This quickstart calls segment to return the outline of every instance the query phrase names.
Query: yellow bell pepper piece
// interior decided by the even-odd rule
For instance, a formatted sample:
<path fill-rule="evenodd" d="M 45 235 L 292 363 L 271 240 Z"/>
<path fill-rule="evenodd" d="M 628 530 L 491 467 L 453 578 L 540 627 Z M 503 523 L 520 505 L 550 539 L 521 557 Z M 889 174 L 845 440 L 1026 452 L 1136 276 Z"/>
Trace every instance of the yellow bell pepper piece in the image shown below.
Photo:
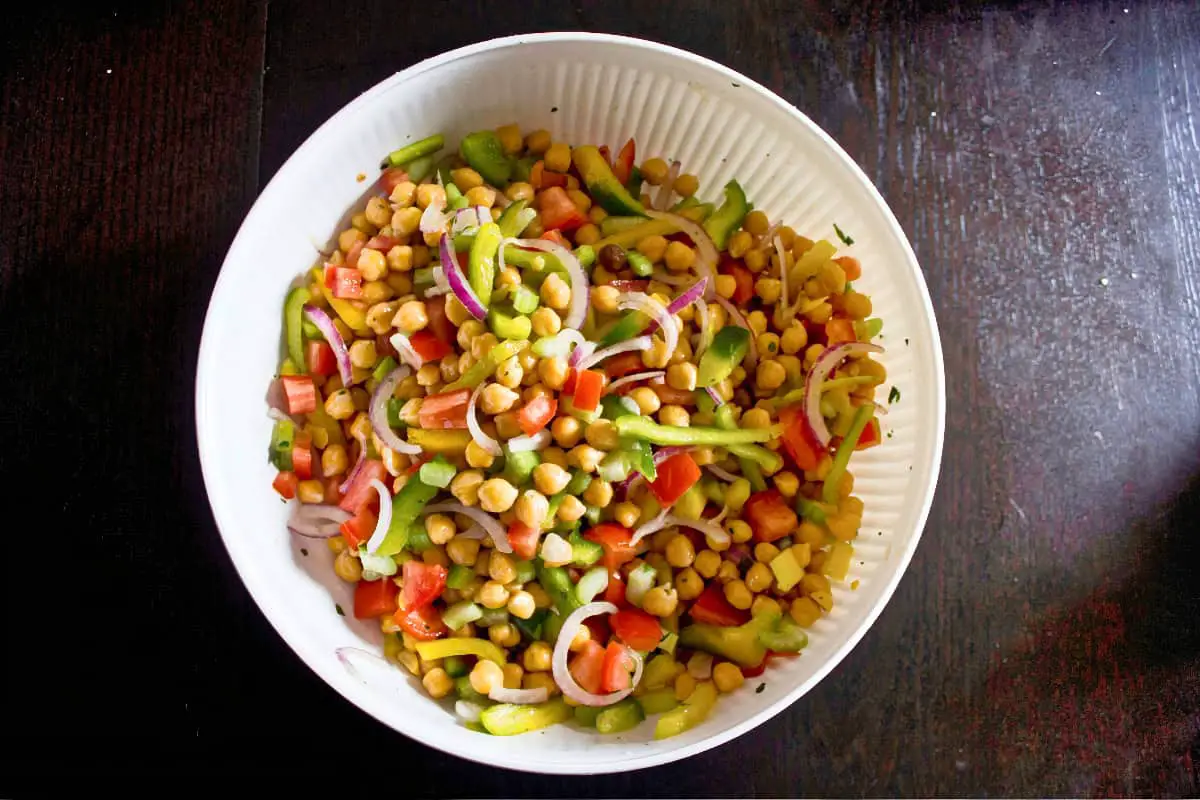
<path fill-rule="evenodd" d="M 427 429 L 409 428 L 407 432 L 408 442 L 419 446 L 428 453 L 450 455 L 457 455 L 465 453 L 466 446 L 473 440 L 469 431 L 456 429 Z"/>
<path fill-rule="evenodd" d="M 631 248 L 644 238 L 654 235 L 667 235 L 679 232 L 679 228 L 668 220 L 651 220 L 646 222 L 616 233 L 592 244 L 593 249 L 597 252 L 608 244 L 614 244 L 625 249 Z M 700 205 L 678 211 L 679 215 L 696 222 L 702 221 L 705 210 Z"/>
<path fill-rule="evenodd" d="M 712 711 L 717 699 L 717 690 L 710 680 L 698 685 L 682 706 L 663 714 L 656 723 L 654 739 L 663 739 L 680 734 L 702 723 Z"/>
<path fill-rule="evenodd" d="M 503 666 L 505 662 L 505 655 L 503 650 L 489 640 L 474 638 L 448 638 L 416 643 L 417 654 L 425 661 L 442 659 L 451 656 L 463 656 L 470 655 L 489 660 Z"/>

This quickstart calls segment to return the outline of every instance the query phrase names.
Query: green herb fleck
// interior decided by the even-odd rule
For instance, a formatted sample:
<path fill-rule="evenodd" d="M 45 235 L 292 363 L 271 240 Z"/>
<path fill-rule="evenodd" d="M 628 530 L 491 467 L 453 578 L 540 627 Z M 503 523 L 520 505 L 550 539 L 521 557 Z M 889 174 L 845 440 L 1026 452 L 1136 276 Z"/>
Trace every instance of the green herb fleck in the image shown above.
<path fill-rule="evenodd" d="M 835 222 L 833 226 L 838 237 L 845 245 L 849 246 L 854 244 L 854 239 L 842 231 L 842 230 Z"/>
<path fill-rule="evenodd" d="M 889 393 L 888 398 L 888 403 L 889 405 L 893 404 L 897 402 L 901 399 L 901 393 L 897 386 L 892 386 Z"/>
<path fill-rule="evenodd" d="M 335 610 L 338 615 L 344 617 L 345 613 L 343 609 L 340 605 L 335 603 Z"/>
<path fill-rule="evenodd" d="M 887 438 L 890 439 L 893 437 L 893 433 L 892 431 L 888 431 L 886 435 Z"/>
<path fill-rule="evenodd" d="M 766 684 L 764 683 L 760 683 L 756 689 L 755 692 L 757 694 L 761 693 L 765 690 Z"/>
<path fill-rule="evenodd" d="M 309 554 L 307 548 L 301 548 L 300 551 L 303 556 L 307 557 Z"/>
<path fill-rule="evenodd" d="M 906 337 L 904 341 L 905 341 L 905 345 L 908 346 L 910 342 L 909 338 Z"/>

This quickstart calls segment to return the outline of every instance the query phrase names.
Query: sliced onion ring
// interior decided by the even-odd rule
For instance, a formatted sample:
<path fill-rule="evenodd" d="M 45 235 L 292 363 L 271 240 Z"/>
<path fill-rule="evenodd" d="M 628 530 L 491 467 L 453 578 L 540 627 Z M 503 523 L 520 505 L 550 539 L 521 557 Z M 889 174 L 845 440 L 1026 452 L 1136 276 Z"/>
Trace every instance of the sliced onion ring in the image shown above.
<path fill-rule="evenodd" d="M 365 448 L 360 447 L 358 458 L 354 466 L 340 485 L 338 490 L 340 494 L 346 494 L 350 486 L 361 471 L 366 460 L 367 453 Z"/>
<path fill-rule="evenodd" d="M 422 234 L 431 234 L 444 230 L 450 217 L 445 211 L 443 206 L 431 204 L 424 211 L 421 216 L 419 223 L 419 229 Z"/>
<path fill-rule="evenodd" d="M 479 508 L 469 507 L 457 501 L 448 501 L 426 505 L 421 514 L 438 513 L 461 514 L 470 518 L 483 527 L 492 540 L 497 551 L 507 554 L 513 552 L 505 530 L 496 518 Z"/>
<path fill-rule="evenodd" d="M 487 381 L 480 383 L 472 393 L 467 408 L 466 419 L 467 427 L 474 441 L 487 452 L 493 456 L 499 456 L 503 453 L 499 442 L 486 434 L 482 429 L 476 415 L 476 411 L 478 398 Z"/>
<path fill-rule="evenodd" d="M 508 445 L 510 452 L 517 452 L 540 451 L 545 449 L 549 446 L 551 439 L 551 434 L 549 430 L 544 429 L 534 434 L 518 436 L 508 440 Z"/>
<path fill-rule="evenodd" d="M 502 245 L 513 244 L 523 249 L 531 249 L 549 253 L 555 256 L 568 272 L 571 285 L 571 303 L 567 314 L 562 323 L 563 328 L 580 329 L 584 324 L 590 299 L 590 285 L 586 273 L 573 253 L 560 245 L 550 241 L 541 239 L 505 239 Z"/>
<path fill-rule="evenodd" d="M 369 485 L 376 490 L 379 497 L 379 513 L 376 526 L 366 545 L 368 553 L 374 554 L 382 544 L 391 525 L 392 517 L 392 508 L 391 495 L 386 486 L 377 479 L 372 479 Z"/>
<path fill-rule="evenodd" d="M 647 335 L 641 335 L 597 351 L 580 359 L 575 366 L 579 369 L 586 369 L 608 358 L 628 351 L 648 349 L 652 345 L 651 337 Z"/>
<path fill-rule="evenodd" d="M 714 300 L 723 307 L 737 326 L 744 328 L 750 332 L 748 353 L 746 359 L 746 372 L 753 370 L 758 360 L 758 353 L 755 333 L 742 313 L 732 302 L 718 295 Z"/>
<path fill-rule="evenodd" d="M 341 524 L 351 518 L 351 514 L 335 505 L 313 504 L 301 504 L 296 506 L 287 524 L 288 529 L 295 534 L 308 538 L 330 538 L 339 532 Z"/>
<path fill-rule="evenodd" d="M 659 531 L 666 527 L 666 519 L 670 509 L 663 509 L 660 513 L 650 520 L 638 527 L 633 534 L 630 541 L 630 546 L 637 545 L 642 539 Z"/>
<path fill-rule="evenodd" d="M 616 389 L 622 386 L 639 381 L 657 377 L 665 377 L 665 371 L 661 370 L 649 370 L 651 371 L 639 372 L 624 376 L 612 382 L 605 390 L 605 394 L 611 393 Z"/>
<path fill-rule="evenodd" d="M 715 387 L 709 386 L 704 389 L 714 404 L 714 408 L 720 408 L 725 402 Z"/>
<path fill-rule="evenodd" d="M 389 341 L 400 356 L 403 362 L 413 370 L 419 370 L 424 364 L 424 359 L 416 352 L 407 336 L 399 332 L 390 337 Z"/>
<path fill-rule="evenodd" d="M 804 413 L 813 434 L 822 447 L 828 447 L 832 439 L 832 435 L 828 429 L 820 410 L 821 393 L 820 388 L 827 377 L 840 362 L 853 353 L 883 353 L 885 348 L 875 344 L 863 342 L 845 342 L 825 350 L 815 363 L 806 377 L 804 388 Z"/>
<path fill-rule="evenodd" d="M 529 689 L 510 689 L 502 687 L 493 687 L 488 694 L 489 699 L 501 703 L 520 704 L 538 704 L 546 702 L 549 698 L 549 690 L 545 687 Z"/>
<path fill-rule="evenodd" d="M 354 383 L 353 369 L 345 342 L 329 315 L 321 309 L 311 306 L 304 306 L 304 312 L 307 317 L 319 330 L 333 351 L 336 360 L 343 385 L 348 388 Z"/>
<path fill-rule="evenodd" d="M 619 309 L 624 310 L 631 309 L 639 311 L 648 316 L 661 327 L 668 354 L 674 353 L 678 343 L 679 329 L 675 319 L 659 301 L 649 295 L 639 292 L 620 293 L 617 298 L 617 305 Z"/>
<path fill-rule="evenodd" d="M 673 160 L 670 165 L 668 172 L 658 191 L 655 195 L 652 201 L 653 209 L 663 212 L 669 207 L 675 181 L 678 176 L 681 165 L 679 160 Z"/>
<path fill-rule="evenodd" d="M 387 403 L 398 384 L 413 371 L 407 366 L 402 365 L 397 367 L 380 382 L 370 400 L 369 409 L 369 418 L 374 433 L 385 446 L 399 453 L 414 455 L 421 453 L 421 447 L 403 440 L 390 428 L 387 417 Z"/>
<path fill-rule="evenodd" d="M 704 299 L 711 300 L 715 297 L 715 287 L 716 269 L 719 259 L 719 252 L 711 238 L 704 230 L 702 226 L 681 215 L 667 212 L 650 211 L 646 214 L 652 218 L 669 221 L 678 228 L 692 240 L 697 250 L 697 255 L 692 267 L 699 277 L 708 279 L 708 284 L 704 292 Z"/>
<path fill-rule="evenodd" d="M 724 481 L 732 483 L 740 478 L 736 475 L 714 464 L 706 465 L 706 469 L 714 475 Z"/>
<path fill-rule="evenodd" d="M 634 687 L 640 683 L 644 666 L 642 656 L 631 649 L 629 652 L 635 663 L 635 671 L 629 688 L 603 695 L 589 693 L 579 685 L 571 674 L 568 665 L 569 646 L 579 628 L 587 618 L 601 614 L 612 614 L 619 610 L 614 604 L 605 602 L 592 602 L 584 605 L 574 611 L 564 620 L 554 647 L 552 662 L 553 677 L 565 696 L 579 704 L 594 707 L 607 706 L 618 702 L 631 694 Z"/>
<path fill-rule="evenodd" d="M 464 722 L 473 723 L 478 722 L 481 716 L 482 711 L 482 707 L 475 703 L 462 700 L 457 700 L 454 707 L 456 715 L 460 717 Z"/>
<path fill-rule="evenodd" d="M 450 237 L 443 235 L 439 242 L 439 257 L 447 280 L 453 293 L 473 317 L 480 320 L 485 319 L 487 311 L 485 307 L 471 288 L 460 266 L 451 244 Z"/>

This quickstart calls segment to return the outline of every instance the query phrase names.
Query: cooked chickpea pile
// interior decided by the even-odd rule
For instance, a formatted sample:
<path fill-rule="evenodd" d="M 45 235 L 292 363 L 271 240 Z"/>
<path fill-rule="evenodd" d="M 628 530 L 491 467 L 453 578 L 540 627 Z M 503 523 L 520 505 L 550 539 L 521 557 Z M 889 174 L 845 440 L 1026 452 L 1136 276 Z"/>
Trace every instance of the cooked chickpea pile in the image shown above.
<path fill-rule="evenodd" d="M 757 432 L 762 437 L 721 446 L 699 438 L 683 452 L 689 484 L 669 500 L 671 521 L 720 519 L 714 527 L 667 524 L 630 546 L 630 533 L 658 518 L 676 454 L 659 465 L 657 481 L 614 479 L 607 465 L 631 446 L 622 418 L 578 411 L 585 371 L 572 366 L 568 350 L 534 346 L 563 334 L 575 291 L 569 271 L 513 263 L 496 269 L 490 288 L 503 303 L 528 286 L 527 335 L 518 341 L 499 335 L 491 316 L 477 320 L 456 291 L 437 291 L 440 239 L 457 235 L 448 228 L 422 233 L 423 221 L 460 197 L 498 222 L 513 203 L 530 210 L 520 238 L 547 238 L 574 252 L 591 276 L 584 338 L 597 343 L 628 315 L 621 298 L 638 291 L 667 307 L 694 283 L 701 255 L 689 237 L 644 219 L 617 226 L 586 178 L 578 150 L 541 129 L 526 134 L 511 124 L 491 132 L 513 174 L 501 185 L 490 184 L 466 148 L 414 181 L 409 170 L 392 168 L 337 240 L 337 248 L 307 280 L 308 306 L 325 313 L 345 345 L 349 382 L 338 364 L 315 362 L 326 336 L 307 331 L 308 363 L 284 365 L 283 375 L 307 374 L 316 397 L 311 411 L 297 414 L 290 469 L 281 470 L 276 489 L 306 506 L 339 505 L 354 516 L 327 540 L 339 578 L 356 586 L 355 614 L 380 619 L 387 657 L 417 677 L 432 698 L 456 697 L 482 703 L 499 689 L 545 689 L 552 699 L 563 689 L 553 676 L 554 620 L 561 624 L 564 602 L 543 571 L 561 570 L 574 586 L 600 565 L 609 568 L 607 586 L 595 595 L 655 620 L 665 638 L 646 655 L 646 678 L 632 690 L 635 699 L 662 692 L 681 703 L 700 697 L 706 684 L 725 694 L 741 687 L 750 668 L 717 645 L 681 633 L 691 625 L 736 626 L 763 619 L 810 629 L 834 608 L 833 583 L 844 581 L 863 513 L 851 473 L 835 461 L 853 430 L 861 447 L 879 442 L 878 423 L 861 424 L 886 378 L 885 367 L 860 351 L 851 353 L 821 387 L 821 412 L 835 441 L 803 465 L 790 437 L 806 378 L 828 347 L 877 336 L 871 300 L 851 286 L 862 271 L 857 260 L 772 221 L 760 210 L 744 211 L 722 237 L 720 265 L 712 279 L 716 297 L 745 314 L 737 320 L 720 301 L 686 305 L 674 315 L 680 336 L 672 352 L 661 328 L 644 348 L 613 355 L 594 366 L 603 386 L 638 372 L 662 373 L 618 386 L 627 413 L 658 430 Z M 364 483 L 376 476 L 398 497 L 410 482 L 423 481 L 434 457 L 449 478 L 420 504 L 455 503 L 490 514 L 507 533 L 513 553 L 501 552 L 472 516 L 451 511 L 416 512 L 403 549 L 385 556 L 367 552 L 380 498 Z M 633 166 L 630 153 L 604 157 L 638 205 L 650 209 L 659 193 L 696 223 L 725 212 L 699 202 L 699 179 L 656 156 Z M 408 359 L 397 350 L 395 335 L 405 336 L 424 361 L 397 382 L 388 400 L 389 428 L 425 448 L 420 455 L 396 452 L 381 437 L 369 413 L 377 386 Z M 698 349 L 724 328 L 746 324 L 756 360 L 744 356 L 706 391 Z M 501 648 L 504 663 L 477 655 L 425 658 L 420 644 L 445 639 L 479 640 Z M 582 625 L 571 638 L 572 669 L 610 644 L 603 627 Z M 511 444 L 540 432 L 548 439 L 523 456 L 527 469 L 517 470 Z M 503 449 L 470 435 L 462 421 L 467 393 L 481 432 Z M 436 593 L 412 608 L 416 580 Z M 465 272 L 470 247 L 454 240 Z M 543 420 L 530 418 L 548 400 L 553 408 Z M 580 543 L 601 546 L 581 562 Z M 353 292 L 340 294 L 334 281 L 351 280 Z M 461 396 L 449 413 L 442 409 L 456 392 Z"/>

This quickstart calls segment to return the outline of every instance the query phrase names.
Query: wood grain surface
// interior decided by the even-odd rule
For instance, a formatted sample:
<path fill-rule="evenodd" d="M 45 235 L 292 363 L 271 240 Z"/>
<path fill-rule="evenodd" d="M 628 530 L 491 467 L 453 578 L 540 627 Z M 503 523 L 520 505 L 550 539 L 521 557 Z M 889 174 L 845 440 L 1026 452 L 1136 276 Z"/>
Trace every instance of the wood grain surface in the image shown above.
<path fill-rule="evenodd" d="M 415 796 L 826 795 L 1200 795 L 1200 142 L 1200 6 L 1193 2 L 1098 3 L 770 2 L 372 2 L 195 0 L 148 7 L 101 5 L 82 10 L 24 6 L 0 35 L 0 305 L 4 487 L 12 509 L 5 586 L 8 643 L 0 793 L 49 791 L 69 776 L 133 780 L 260 773 L 307 781 L 318 775 L 352 785 L 363 757 L 385 759 L 394 790 Z M 427 56 L 491 36 L 554 28 L 617 32 L 663 41 L 721 61 L 774 89 L 832 134 L 875 182 L 908 233 L 927 278 L 942 330 L 949 389 L 945 461 L 926 535 L 895 597 L 857 649 L 807 697 L 751 734 L 684 763 L 623 775 L 571 780 L 495 771 L 426 749 L 367 718 L 316 678 L 272 631 L 238 581 L 212 522 L 199 472 L 192 418 L 193 374 L 203 312 L 225 251 L 258 190 L 317 125 L 362 90 Z"/>

